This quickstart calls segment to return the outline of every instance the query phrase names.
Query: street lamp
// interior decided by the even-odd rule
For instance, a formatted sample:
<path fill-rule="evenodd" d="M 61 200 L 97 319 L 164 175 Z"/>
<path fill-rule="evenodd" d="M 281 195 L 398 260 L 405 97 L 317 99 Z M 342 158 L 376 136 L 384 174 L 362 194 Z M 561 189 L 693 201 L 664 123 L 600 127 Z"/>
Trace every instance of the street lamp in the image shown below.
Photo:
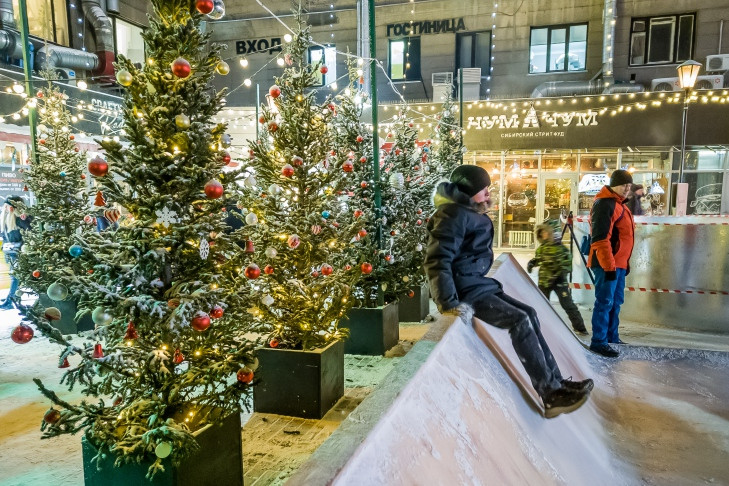
<path fill-rule="evenodd" d="M 679 84 L 684 91 L 684 102 L 682 122 L 681 157 L 679 172 L 679 183 L 683 183 L 683 171 L 685 160 L 685 151 L 687 124 L 687 117 L 689 105 L 689 93 L 694 88 L 701 65 L 700 63 L 689 59 L 677 67 Z"/>

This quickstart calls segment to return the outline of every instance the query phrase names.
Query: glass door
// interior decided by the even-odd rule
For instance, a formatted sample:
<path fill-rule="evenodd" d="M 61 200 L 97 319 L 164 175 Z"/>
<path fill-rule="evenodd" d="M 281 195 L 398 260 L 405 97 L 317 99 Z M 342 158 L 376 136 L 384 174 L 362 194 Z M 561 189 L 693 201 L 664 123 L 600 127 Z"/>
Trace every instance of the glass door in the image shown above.
<path fill-rule="evenodd" d="M 571 211 L 577 217 L 577 184 L 578 180 L 577 175 L 548 173 L 544 173 L 540 179 L 539 195 L 537 207 L 538 224 L 550 224 L 557 231 L 561 231 L 564 224 L 563 221 Z"/>
<path fill-rule="evenodd" d="M 534 228 L 538 221 L 537 214 L 537 199 L 538 179 L 536 173 L 523 169 L 519 170 L 515 164 L 513 169 L 508 172 L 503 179 L 504 183 L 503 202 L 503 229 L 501 233 L 502 247 L 532 249 L 534 248 Z"/>

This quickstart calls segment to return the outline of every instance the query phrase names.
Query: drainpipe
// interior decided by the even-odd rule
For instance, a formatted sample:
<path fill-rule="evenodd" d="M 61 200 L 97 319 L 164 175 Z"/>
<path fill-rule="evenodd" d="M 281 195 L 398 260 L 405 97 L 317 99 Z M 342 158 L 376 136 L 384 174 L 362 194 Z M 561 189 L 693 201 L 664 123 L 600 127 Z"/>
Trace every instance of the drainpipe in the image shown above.
<path fill-rule="evenodd" d="M 98 56 L 98 63 L 93 73 L 97 75 L 113 77 L 114 73 L 113 63 L 115 59 L 114 51 L 113 30 L 111 21 L 102 8 L 99 0 L 82 0 L 82 9 L 84 14 L 91 24 L 93 28 L 93 32 L 96 48 L 96 56 Z"/>
<path fill-rule="evenodd" d="M 602 72 L 604 73 L 603 80 L 603 86 L 604 88 L 614 83 L 614 61 L 613 63 L 615 40 L 615 26 L 617 18 L 617 0 L 605 0 L 604 4 L 603 19 L 603 54 L 602 58 L 603 64 Z"/>

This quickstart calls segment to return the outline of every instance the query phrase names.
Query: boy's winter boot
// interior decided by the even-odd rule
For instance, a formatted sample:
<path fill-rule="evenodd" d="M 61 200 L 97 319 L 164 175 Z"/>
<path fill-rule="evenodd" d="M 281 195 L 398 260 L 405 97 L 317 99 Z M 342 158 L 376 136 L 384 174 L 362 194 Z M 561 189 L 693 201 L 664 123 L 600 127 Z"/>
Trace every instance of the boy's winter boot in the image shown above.
<path fill-rule="evenodd" d="M 585 390 L 574 390 L 563 386 L 563 387 L 548 393 L 543 397 L 543 401 L 545 409 L 545 418 L 552 418 L 564 413 L 572 412 L 582 406 L 587 400 L 589 396 L 589 391 Z"/>

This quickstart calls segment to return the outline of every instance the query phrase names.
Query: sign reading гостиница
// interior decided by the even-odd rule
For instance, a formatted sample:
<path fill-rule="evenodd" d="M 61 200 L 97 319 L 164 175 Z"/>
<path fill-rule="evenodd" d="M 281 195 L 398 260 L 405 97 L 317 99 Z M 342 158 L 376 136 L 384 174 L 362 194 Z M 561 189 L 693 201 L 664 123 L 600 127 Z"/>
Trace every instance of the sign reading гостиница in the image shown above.
<path fill-rule="evenodd" d="M 451 19 L 431 21 L 408 22 L 389 24 L 387 26 L 387 37 L 396 36 L 418 35 L 446 33 L 450 32 L 454 33 L 459 31 L 466 30 L 465 24 L 463 18 L 456 19 Z"/>

